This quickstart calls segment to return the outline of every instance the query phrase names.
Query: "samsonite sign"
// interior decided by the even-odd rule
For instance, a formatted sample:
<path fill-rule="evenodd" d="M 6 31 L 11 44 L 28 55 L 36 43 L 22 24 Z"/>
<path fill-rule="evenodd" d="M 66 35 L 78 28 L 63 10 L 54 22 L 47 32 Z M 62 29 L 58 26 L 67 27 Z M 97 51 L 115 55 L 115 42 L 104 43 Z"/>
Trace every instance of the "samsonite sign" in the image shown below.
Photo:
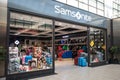
<path fill-rule="evenodd" d="M 19 10 L 23 10 L 23 11 L 35 13 L 41 15 L 49 16 L 53 18 L 57 18 L 71 21 L 83 24 L 91 25 L 99 27 L 106 28 L 106 24 L 107 24 L 106 22 L 107 18 L 94 14 L 84 10 L 80 9 L 70 6 L 60 3 L 56 1 L 50 0 L 19 0 L 21 1 L 17 0 L 8 0 L 8 6 L 9 8 L 13 8 Z"/>
<path fill-rule="evenodd" d="M 82 13 L 78 11 L 74 11 L 63 7 L 58 5 L 56 5 L 54 6 L 55 10 L 55 13 L 63 15 L 70 17 L 72 17 L 79 20 L 90 21 L 92 20 L 91 16 L 84 14 L 82 14 Z"/>

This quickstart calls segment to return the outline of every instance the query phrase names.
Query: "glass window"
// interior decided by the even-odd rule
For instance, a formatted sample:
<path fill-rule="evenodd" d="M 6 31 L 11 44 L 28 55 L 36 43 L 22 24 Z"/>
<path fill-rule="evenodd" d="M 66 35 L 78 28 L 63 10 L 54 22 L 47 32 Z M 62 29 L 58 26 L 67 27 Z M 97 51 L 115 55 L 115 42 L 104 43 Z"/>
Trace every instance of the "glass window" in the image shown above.
<path fill-rule="evenodd" d="M 97 1 L 104 2 L 104 0 L 103 0 L 99 0 Z"/>
<path fill-rule="evenodd" d="M 120 0 L 115 0 L 113 1 L 119 3 L 120 1 Z"/>
<path fill-rule="evenodd" d="M 104 4 L 100 2 L 97 2 L 97 8 L 100 9 L 104 10 Z"/>
<path fill-rule="evenodd" d="M 89 42 L 90 46 L 90 63 L 95 63 L 102 62 L 106 60 L 106 31 L 101 29 L 91 28 L 90 29 L 90 44 Z"/>
<path fill-rule="evenodd" d="M 89 5 L 94 6 L 92 7 L 96 7 L 96 0 L 89 0 Z"/>
<path fill-rule="evenodd" d="M 52 63 L 53 65 L 52 55 L 53 51 L 52 46 L 52 20 L 39 17 L 28 15 L 23 14 L 19 13 L 15 13 L 18 15 L 16 16 L 21 16 L 21 17 L 17 17 L 14 15 L 10 16 L 11 18 L 9 19 L 17 19 L 16 22 L 16 23 L 20 23 L 13 26 L 10 26 L 9 45 L 9 59 L 8 70 L 8 74 L 14 74 L 18 73 L 34 71 L 41 70 L 49 69 L 53 68 Z M 23 26 L 19 26 L 18 28 L 18 25 L 25 25 Z M 14 14 L 14 12 L 11 12 L 11 14 Z M 31 25 L 30 26 L 30 27 L 27 26 Z M 22 17 L 22 19 L 20 18 Z M 12 22 L 14 22 L 13 20 Z"/>
<path fill-rule="evenodd" d="M 79 0 L 79 1 L 84 3 L 87 4 L 88 4 L 88 0 Z"/>
<path fill-rule="evenodd" d="M 80 2 L 79 3 L 79 8 L 83 9 L 88 11 L 88 5 L 84 4 Z"/>
<path fill-rule="evenodd" d="M 96 8 L 89 6 L 89 11 L 95 13 L 96 13 Z"/>
<path fill-rule="evenodd" d="M 55 0 L 63 3 L 66 3 L 66 0 Z"/>
<path fill-rule="evenodd" d="M 78 7 L 78 1 L 76 0 L 67 0 L 67 4 L 74 6 L 74 7 Z"/>
<path fill-rule="evenodd" d="M 120 17 L 120 9 L 118 12 L 118 13 Z"/>
<path fill-rule="evenodd" d="M 103 16 L 104 15 L 104 11 L 102 10 L 97 10 L 97 12 L 98 14 Z"/>
<path fill-rule="evenodd" d="M 113 3 L 113 7 L 116 9 L 118 9 L 118 5 L 115 3 Z"/>
<path fill-rule="evenodd" d="M 113 10 L 113 15 L 117 15 L 118 14 L 118 10 L 114 9 Z"/>
<path fill-rule="evenodd" d="M 120 12 L 120 5 L 118 5 L 118 9 Z"/>

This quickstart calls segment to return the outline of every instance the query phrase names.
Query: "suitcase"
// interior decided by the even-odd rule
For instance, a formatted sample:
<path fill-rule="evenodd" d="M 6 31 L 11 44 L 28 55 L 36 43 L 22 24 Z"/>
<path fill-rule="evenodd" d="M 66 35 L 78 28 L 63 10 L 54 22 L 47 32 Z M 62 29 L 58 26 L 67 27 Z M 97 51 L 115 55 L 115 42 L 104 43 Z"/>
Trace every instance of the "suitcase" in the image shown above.
<path fill-rule="evenodd" d="M 78 65 L 78 57 L 75 57 L 74 60 L 74 64 L 77 65 Z"/>
<path fill-rule="evenodd" d="M 87 62 L 85 58 L 84 58 L 81 63 L 82 68 L 83 67 L 87 66 Z"/>
<path fill-rule="evenodd" d="M 87 66 L 87 62 L 85 58 L 83 57 L 79 57 L 78 60 L 78 65 L 83 67 Z"/>
<path fill-rule="evenodd" d="M 31 55 L 27 55 L 25 58 L 25 64 L 29 64 L 27 63 L 32 60 L 32 56 Z"/>
<path fill-rule="evenodd" d="M 47 57 L 46 60 L 47 64 L 52 64 L 52 58 L 51 57 Z"/>

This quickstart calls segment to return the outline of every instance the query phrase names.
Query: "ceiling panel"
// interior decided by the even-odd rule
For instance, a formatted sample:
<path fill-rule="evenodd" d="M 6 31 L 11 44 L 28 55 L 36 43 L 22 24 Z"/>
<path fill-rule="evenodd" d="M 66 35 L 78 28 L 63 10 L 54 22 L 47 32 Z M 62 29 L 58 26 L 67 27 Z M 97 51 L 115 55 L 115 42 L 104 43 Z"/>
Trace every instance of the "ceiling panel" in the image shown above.
<path fill-rule="evenodd" d="M 39 17 L 29 15 L 17 13 L 11 12 L 10 19 L 11 19 L 10 22 L 11 20 L 10 29 L 10 34 L 16 35 L 29 36 L 39 36 L 48 37 L 52 36 L 52 20 Z M 58 21 L 55 21 L 55 34 L 56 36 L 59 35 L 71 34 L 72 33 L 82 32 L 88 29 L 87 28 L 87 27 L 82 26 L 69 23 L 62 22 Z"/>

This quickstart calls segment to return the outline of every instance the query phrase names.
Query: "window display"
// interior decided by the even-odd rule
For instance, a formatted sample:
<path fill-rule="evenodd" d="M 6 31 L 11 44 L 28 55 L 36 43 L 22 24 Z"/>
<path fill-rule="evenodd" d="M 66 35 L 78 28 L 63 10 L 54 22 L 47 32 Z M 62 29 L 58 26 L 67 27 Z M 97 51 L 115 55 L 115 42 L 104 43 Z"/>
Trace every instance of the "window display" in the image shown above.
<path fill-rule="evenodd" d="M 17 47 L 20 45 L 15 45 L 14 43 L 14 46 L 10 46 L 9 49 L 9 73 L 14 73 L 23 72 L 36 70 L 43 69 L 48 69 L 52 68 L 52 59 L 51 52 L 47 46 L 45 47 L 33 46 L 35 45 L 31 46 L 25 46 Z M 48 48 L 47 49 L 47 50 L 44 49 Z"/>
<path fill-rule="evenodd" d="M 106 54 L 106 34 L 105 30 L 100 29 L 90 28 L 90 63 L 102 62 L 105 61 L 106 57 L 105 58 Z"/>
<path fill-rule="evenodd" d="M 10 30 L 10 34 L 9 39 L 10 37 L 9 46 L 9 59 L 8 72 L 9 74 L 13 74 L 23 72 L 34 71 L 46 69 L 52 69 L 53 60 L 52 55 L 52 25 L 51 27 L 52 22 L 51 20 L 37 17 L 23 14 L 11 12 L 11 19 Z M 31 26 L 30 27 L 26 26 L 26 24 Z M 17 24 L 13 24 L 15 23 L 19 23 L 19 25 Z M 22 15 L 22 19 L 21 17 Z M 14 22 L 13 20 L 14 18 Z"/>

